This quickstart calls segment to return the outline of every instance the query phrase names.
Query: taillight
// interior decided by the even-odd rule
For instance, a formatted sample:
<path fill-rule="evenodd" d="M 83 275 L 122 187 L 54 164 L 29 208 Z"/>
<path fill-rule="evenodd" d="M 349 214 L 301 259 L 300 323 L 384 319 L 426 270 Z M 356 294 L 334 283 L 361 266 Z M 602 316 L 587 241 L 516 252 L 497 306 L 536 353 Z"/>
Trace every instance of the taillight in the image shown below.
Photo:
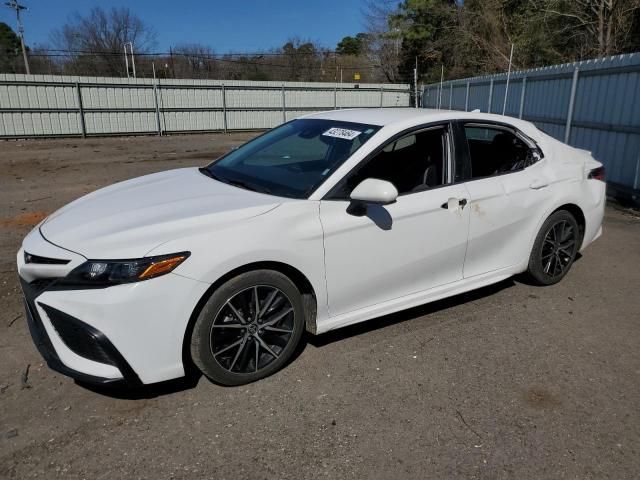
<path fill-rule="evenodd" d="M 603 167 L 597 167 L 599 168 L 592 169 L 589 173 L 588 178 L 590 179 L 594 179 L 602 181 L 605 181 L 605 168 Z"/>

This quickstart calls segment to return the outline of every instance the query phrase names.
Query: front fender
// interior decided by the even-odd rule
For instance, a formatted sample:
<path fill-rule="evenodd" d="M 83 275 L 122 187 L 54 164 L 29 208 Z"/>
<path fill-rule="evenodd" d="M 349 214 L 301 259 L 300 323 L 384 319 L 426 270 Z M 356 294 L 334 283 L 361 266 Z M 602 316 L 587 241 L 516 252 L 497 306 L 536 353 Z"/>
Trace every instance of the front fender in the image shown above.
<path fill-rule="evenodd" d="M 317 302 L 317 323 L 325 320 L 328 316 L 324 263 L 323 232 L 319 217 L 319 201 L 302 200 L 283 203 L 277 208 L 258 216 L 243 220 L 212 232 L 205 232 L 165 243 L 151 251 L 148 255 L 156 255 L 181 251 L 191 251 L 191 257 L 172 272 L 211 285 L 230 272 L 250 264 L 262 262 L 275 262 L 287 265 L 301 272 L 309 281 L 314 291 Z"/>

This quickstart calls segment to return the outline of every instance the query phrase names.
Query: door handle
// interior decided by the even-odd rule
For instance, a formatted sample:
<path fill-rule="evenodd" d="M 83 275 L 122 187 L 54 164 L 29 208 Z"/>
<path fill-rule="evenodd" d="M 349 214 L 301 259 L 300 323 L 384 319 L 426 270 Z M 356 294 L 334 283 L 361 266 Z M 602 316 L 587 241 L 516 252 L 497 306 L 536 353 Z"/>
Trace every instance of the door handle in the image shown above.
<path fill-rule="evenodd" d="M 548 186 L 548 183 L 544 180 L 537 179 L 532 182 L 529 186 L 531 189 L 538 190 L 544 188 Z"/>
<path fill-rule="evenodd" d="M 468 201 L 466 198 L 460 199 L 455 198 L 451 198 L 448 202 L 443 203 L 440 208 L 447 209 L 449 208 L 450 203 L 455 203 L 453 202 L 457 201 L 457 205 L 462 209 L 467 205 Z"/>

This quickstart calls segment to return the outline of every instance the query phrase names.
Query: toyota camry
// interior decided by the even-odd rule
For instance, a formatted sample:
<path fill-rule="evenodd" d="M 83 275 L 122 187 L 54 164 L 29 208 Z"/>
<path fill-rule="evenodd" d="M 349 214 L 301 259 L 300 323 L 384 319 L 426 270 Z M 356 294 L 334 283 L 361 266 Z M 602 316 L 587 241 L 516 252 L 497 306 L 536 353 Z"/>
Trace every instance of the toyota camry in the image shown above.
<path fill-rule="evenodd" d="M 312 114 L 278 126 L 201 168 L 183 168 L 148 175 L 97 190 L 54 212 L 25 237 L 17 258 L 30 332 L 38 349 L 51 368 L 84 382 L 147 384 L 181 377 L 193 365 L 211 380 L 226 385 L 246 384 L 276 372 L 288 362 L 305 332 L 317 334 L 482 287 L 524 272 L 539 285 L 551 285 L 565 277 L 577 255 L 600 235 L 605 202 L 604 168 L 589 152 L 566 146 L 525 121 L 498 115 L 417 109 L 354 109 Z"/>

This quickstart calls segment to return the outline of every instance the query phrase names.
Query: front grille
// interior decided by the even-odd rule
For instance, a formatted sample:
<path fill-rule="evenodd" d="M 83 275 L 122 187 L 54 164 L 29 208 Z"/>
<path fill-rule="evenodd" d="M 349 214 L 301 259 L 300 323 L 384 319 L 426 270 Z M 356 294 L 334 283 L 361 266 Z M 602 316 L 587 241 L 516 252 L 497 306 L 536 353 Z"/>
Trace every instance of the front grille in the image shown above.
<path fill-rule="evenodd" d="M 102 334 L 88 325 L 65 313 L 43 304 L 39 304 L 45 311 L 53 326 L 62 340 L 68 348 L 78 355 L 87 359 L 101 363 L 117 366 L 112 353 L 105 349 L 105 342 L 101 340 Z"/>
<path fill-rule="evenodd" d="M 40 278 L 34 280 L 28 284 L 29 289 L 33 290 L 34 297 L 38 295 L 51 286 L 59 279 L 57 278 Z"/>
<path fill-rule="evenodd" d="M 44 257 L 36 255 L 31 254 L 25 251 L 24 256 L 25 263 L 30 264 L 54 264 L 63 265 L 67 264 L 71 261 L 69 260 L 52 258 Z"/>
<path fill-rule="evenodd" d="M 48 363 L 59 361 L 53 347 L 35 307 L 35 298 L 47 288 L 52 283 L 57 279 L 40 279 L 30 283 L 26 282 L 21 276 L 20 280 L 24 296 L 27 324 L 32 337 L 37 348 Z"/>

